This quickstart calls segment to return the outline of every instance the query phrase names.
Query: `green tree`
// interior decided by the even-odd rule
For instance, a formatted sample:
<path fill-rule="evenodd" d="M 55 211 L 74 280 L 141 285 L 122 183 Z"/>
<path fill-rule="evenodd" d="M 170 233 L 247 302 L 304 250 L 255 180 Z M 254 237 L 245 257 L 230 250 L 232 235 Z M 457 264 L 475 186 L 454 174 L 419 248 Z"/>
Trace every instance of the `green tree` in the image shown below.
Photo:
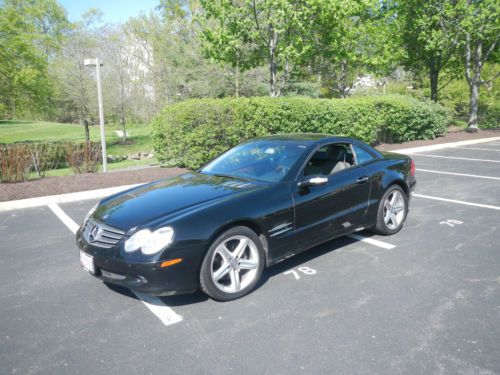
<path fill-rule="evenodd" d="M 55 83 L 57 104 L 59 112 L 57 117 L 59 121 L 72 122 L 77 121 L 85 127 L 85 139 L 90 142 L 89 125 L 93 122 L 92 118 L 97 111 L 95 96 L 96 85 L 95 80 L 92 76 L 92 70 L 84 65 L 84 59 L 100 56 L 98 45 L 98 36 L 102 35 L 103 29 L 100 11 L 90 10 L 82 15 L 82 19 L 74 23 L 73 27 L 64 42 L 61 50 L 55 57 L 52 68 L 52 73 Z"/>
<path fill-rule="evenodd" d="M 392 67 L 397 48 L 394 39 L 390 37 L 389 27 L 391 14 L 377 0 L 362 0 L 334 1 L 324 0 L 315 2 L 319 5 L 311 10 L 312 21 L 309 25 L 311 30 L 308 42 L 311 47 L 305 63 L 318 75 L 318 79 L 322 81 L 323 95 L 346 97 L 349 93 L 356 76 L 368 71 L 375 73 L 379 72 L 387 73 Z"/>
<path fill-rule="evenodd" d="M 0 8 L 0 102 L 7 110 L 12 117 L 28 112 L 31 116 L 46 113 L 50 110 L 53 87 L 49 72 L 49 60 L 53 53 L 59 49 L 61 41 L 69 27 L 64 10 L 53 0 L 5 0 Z"/>
<path fill-rule="evenodd" d="M 37 1 L 31 2 L 32 5 L 30 9 L 31 17 L 34 24 L 37 35 L 36 40 L 37 47 L 46 55 L 48 61 L 60 50 L 63 42 L 69 31 L 71 30 L 72 26 L 68 20 L 65 9 L 58 4 L 56 0 L 39 0 Z"/>
<path fill-rule="evenodd" d="M 212 63 L 204 58 L 199 35 L 200 29 L 197 20 L 198 9 L 195 2 L 183 2 L 183 9 L 187 9 L 186 13 L 182 12 L 179 17 L 175 12 L 162 10 L 130 19 L 125 25 L 125 29 L 135 47 L 134 58 L 141 62 L 143 68 L 141 79 L 152 93 L 153 106 L 149 106 L 152 113 L 156 113 L 168 103 L 173 103 L 187 98 L 202 97 L 223 97 L 232 94 L 231 70 L 227 67 Z"/>
<path fill-rule="evenodd" d="M 310 47 L 304 42 L 307 38 L 309 9 L 315 1 L 275 0 L 201 0 L 205 18 L 203 37 L 206 44 L 206 49 L 212 58 L 228 63 L 239 69 L 245 70 L 266 64 L 269 72 L 269 95 L 273 97 L 280 95 L 294 65 L 300 63 Z"/>
<path fill-rule="evenodd" d="M 459 54 L 460 38 L 459 25 L 462 14 L 462 8 L 459 1 L 451 0 L 438 0 L 434 1 L 420 0 L 403 0 L 397 3 L 397 12 L 398 22 L 400 26 L 399 33 L 403 47 L 406 53 L 403 59 L 404 66 L 418 75 L 423 71 L 427 73 L 429 78 L 431 100 L 437 101 L 441 89 L 460 75 L 461 68 Z"/>
<path fill-rule="evenodd" d="M 489 62 L 498 63 L 500 55 L 498 48 L 498 44 L 500 37 L 500 3 L 496 0 L 485 0 L 481 1 L 465 0 L 465 7 L 464 16 L 461 23 L 461 30 L 463 34 L 464 42 L 463 52 L 465 65 L 465 75 L 470 91 L 468 131 L 475 132 L 478 127 L 478 115 L 480 86 L 491 84 L 498 76 L 498 71 L 490 79 L 484 79 L 482 76 L 485 66 Z"/>

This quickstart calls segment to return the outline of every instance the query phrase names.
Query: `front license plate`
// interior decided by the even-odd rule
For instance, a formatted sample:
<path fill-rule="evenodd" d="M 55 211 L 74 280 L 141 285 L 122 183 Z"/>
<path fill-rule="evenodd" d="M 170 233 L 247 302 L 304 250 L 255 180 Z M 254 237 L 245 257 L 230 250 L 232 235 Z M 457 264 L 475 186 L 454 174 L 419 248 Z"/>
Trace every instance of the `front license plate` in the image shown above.
<path fill-rule="evenodd" d="M 95 269 L 93 257 L 92 256 L 87 254 L 82 251 L 80 251 L 80 262 L 82 267 L 87 271 L 93 274 L 95 273 Z"/>

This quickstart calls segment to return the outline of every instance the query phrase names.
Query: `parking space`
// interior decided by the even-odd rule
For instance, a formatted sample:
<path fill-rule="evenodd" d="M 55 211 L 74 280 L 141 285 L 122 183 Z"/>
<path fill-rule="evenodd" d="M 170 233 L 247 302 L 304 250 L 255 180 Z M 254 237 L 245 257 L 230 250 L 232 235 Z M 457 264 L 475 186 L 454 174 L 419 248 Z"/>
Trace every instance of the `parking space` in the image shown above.
<path fill-rule="evenodd" d="M 483 176 L 494 177 L 498 177 L 498 171 L 500 167 L 500 163 L 493 162 L 477 161 L 458 159 L 444 159 L 425 156 L 422 152 L 419 154 L 411 154 L 412 157 L 418 165 L 417 168 L 450 172 L 459 173 L 464 173 Z M 434 151 L 433 155 L 437 155 L 437 151 Z M 454 151 L 456 155 L 458 150 Z"/>
<path fill-rule="evenodd" d="M 99 373 L 249 373 L 282 374 L 339 373 L 351 374 L 448 373 L 459 374 L 500 373 L 500 244 L 500 152 L 473 148 L 500 150 L 500 142 L 413 154 L 416 163 L 418 184 L 404 229 L 395 236 L 383 237 L 360 232 L 360 237 L 338 239 L 301 254 L 266 270 L 258 288 L 248 296 L 230 303 L 216 303 L 200 293 L 151 299 L 123 289 L 106 287 L 80 269 L 71 222 L 80 223 L 94 201 L 60 204 L 57 209 L 46 207 L 0 213 L 0 235 L 2 242 L 0 257 L 0 373 L 80 374 L 92 371 Z"/>
<path fill-rule="evenodd" d="M 498 197 L 491 193 L 500 186 L 500 180 L 487 179 L 475 177 L 443 174 L 439 175 L 432 173 L 420 171 L 417 170 L 416 175 L 419 185 L 417 191 L 417 195 L 425 195 L 442 197 L 476 203 L 491 205 L 500 205 Z"/>

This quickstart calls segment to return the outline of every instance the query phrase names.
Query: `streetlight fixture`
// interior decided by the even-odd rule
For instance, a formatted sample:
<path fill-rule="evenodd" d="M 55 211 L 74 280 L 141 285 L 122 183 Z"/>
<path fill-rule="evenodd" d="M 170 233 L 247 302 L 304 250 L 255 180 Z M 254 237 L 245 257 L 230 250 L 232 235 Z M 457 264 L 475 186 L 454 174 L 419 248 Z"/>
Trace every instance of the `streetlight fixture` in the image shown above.
<path fill-rule="evenodd" d="M 97 89 L 98 93 L 98 101 L 100 124 L 100 128 L 102 149 L 103 169 L 104 172 L 107 172 L 107 156 L 106 149 L 105 130 L 104 125 L 103 102 L 102 95 L 101 76 L 100 69 L 103 65 L 98 58 L 93 59 L 84 59 L 84 66 L 95 66 L 96 68 Z"/>

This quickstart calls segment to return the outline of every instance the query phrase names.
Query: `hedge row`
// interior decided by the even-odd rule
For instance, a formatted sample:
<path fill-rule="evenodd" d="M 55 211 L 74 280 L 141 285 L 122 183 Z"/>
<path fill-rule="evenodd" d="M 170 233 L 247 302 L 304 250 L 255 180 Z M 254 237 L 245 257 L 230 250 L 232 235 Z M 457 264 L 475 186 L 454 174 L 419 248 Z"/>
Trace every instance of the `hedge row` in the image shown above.
<path fill-rule="evenodd" d="M 400 142 L 418 139 L 431 139 L 446 132 L 447 114 L 445 109 L 438 105 L 403 96 L 375 96 L 369 97 L 342 99 L 277 98 L 249 98 L 203 99 L 185 101 L 165 108 L 153 122 L 153 141 L 156 154 L 160 162 L 169 166 L 177 165 L 195 169 L 217 155 L 242 141 L 253 137 L 279 133 L 295 133 L 300 132 L 323 133 L 355 137 L 369 143 L 378 141 L 389 142 Z"/>

